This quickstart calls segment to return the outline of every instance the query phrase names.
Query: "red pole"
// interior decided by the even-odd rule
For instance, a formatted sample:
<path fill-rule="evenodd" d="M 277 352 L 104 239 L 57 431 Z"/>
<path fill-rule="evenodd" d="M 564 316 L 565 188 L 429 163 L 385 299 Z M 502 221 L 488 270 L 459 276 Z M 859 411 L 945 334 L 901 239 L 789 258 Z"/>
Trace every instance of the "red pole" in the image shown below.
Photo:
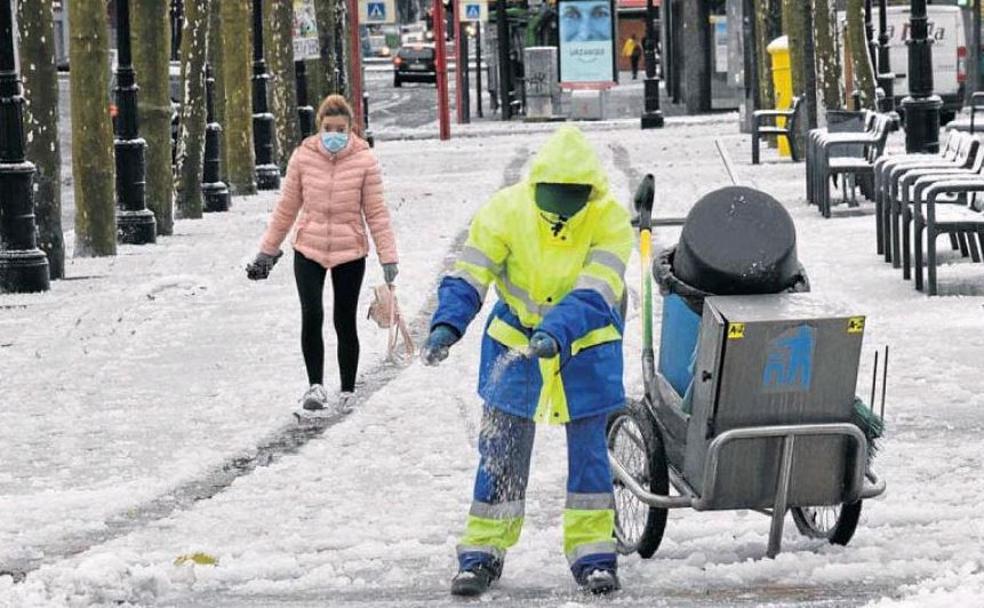
<path fill-rule="evenodd" d="M 362 125 L 358 130 L 360 135 L 364 135 L 365 128 L 363 116 L 362 101 L 362 73 L 361 42 L 359 32 L 359 11 L 358 0 L 347 0 L 347 11 L 349 16 L 350 34 L 349 92 L 350 92 L 349 100 L 352 107 L 357 125 Z"/>
<path fill-rule="evenodd" d="M 440 140 L 450 140 L 450 123 L 449 108 L 445 30 L 445 14 L 442 0 L 434 0 L 433 8 L 434 12 L 433 22 L 434 26 L 435 52 L 437 75 L 438 113 Z"/>
<path fill-rule="evenodd" d="M 460 8 L 461 8 L 460 0 L 450 0 L 454 3 L 453 8 L 454 34 L 455 44 L 453 44 L 456 67 L 455 79 L 456 87 L 456 114 L 457 124 L 464 124 L 464 109 L 462 105 L 462 83 L 463 69 L 467 69 L 467 65 L 462 65 L 462 59 L 460 50 L 461 46 L 461 36 L 462 34 Z"/>

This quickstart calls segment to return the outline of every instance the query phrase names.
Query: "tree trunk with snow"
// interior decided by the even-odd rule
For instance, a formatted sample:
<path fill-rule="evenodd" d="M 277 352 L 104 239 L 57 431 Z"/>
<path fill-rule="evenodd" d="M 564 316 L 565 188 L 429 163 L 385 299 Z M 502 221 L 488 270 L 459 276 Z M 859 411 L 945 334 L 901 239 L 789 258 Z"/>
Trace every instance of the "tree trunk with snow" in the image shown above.
<path fill-rule="evenodd" d="M 59 131 L 59 89 L 55 58 L 52 0 L 18 0 L 18 8 L 20 69 L 24 92 L 24 122 L 27 158 L 36 165 L 34 200 L 36 221 L 39 233 L 39 246 L 48 258 L 50 278 L 57 279 L 64 278 L 65 250 L 61 218 L 61 165 Z"/>
<path fill-rule="evenodd" d="M 181 45 L 182 103 L 174 180 L 177 197 L 177 211 L 180 218 L 201 218 L 203 213 L 203 198 L 201 188 L 203 169 L 206 119 L 205 86 L 205 64 L 208 53 L 210 9 L 211 0 L 199 0 L 186 3 L 182 22 Z"/>
<path fill-rule="evenodd" d="M 221 44 L 222 80 L 222 96 L 219 101 L 224 102 L 223 131 L 228 186 L 234 194 L 254 194 L 257 190 L 255 179 L 255 160 L 253 142 L 251 82 L 251 63 L 252 49 L 251 30 L 252 14 L 250 0 L 221 0 L 221 32 L 217 37 Z"/>
<path fill-rule="evenodd" d="M 293 55 L 293 32 L 294 12 L 292 3 L 279 0 L 264 0 L 264 14 L 269 16 L 269 27 L 265 28 L 264 37 L 267 60 L 270 74 L 272 110 L 275 120 L 279 164 L 282 172 L 286 172 L 286 166 L 291 154 L 300 142 L 301 136 L 297 110 L 296 73 Z"/>
<path fill-rule="evenodd" d="M 343 4 L 343 0 L 314 0 L 316 19 L 318 30 L 320 53 L 320 70 L 318 70 L 318 79 L 323 86 L 317 98 L 322 98 L 328 94 L 341 92 L 339 85 L 339 81 L 344 70 L 343 54 L 339 53 L 340 47 L 344 44 L 343 40 L 337 40 L 341 29 L 339 19 L 343 14 L 338 6 Z"/>
<path fill-rule="evenodd" d="M 818 88 L 822 95 L 824 110 L 837 110 L 842 109 L 844 104 L 841 83 L 842 72 L 836 34 L 836 16 L 833 12 L 830 0 L 814 0 L 815 5 L 814 14 L 814 25 L 818 82 Z"/>
<path fill-rule="evenodd" d="M 109 112 L 109 72 L 110 68 L 107 20 L 104 1 L 99 0 L 74 0 L 69 3 L 72 125 L 74 191 L 76 212 L 75 221 L 76 235 L 75 256 L 116 255 L 117 231 L 115 211 L 115 163 L 112 124 Z"/>
<path fill-rule="evenodd" d="M 171 25 L 169 3 L 158 0 L 131 0 L 133 64 L 140 90 L 138 101 L 138 107 L 141 135 L 147 142 L 146 157 L 146 204 L 155 215 L 158 235 L 172 235 L 174 224 L 171 121 L 172 108 L 171 102 L 169 68 L 171 35 Z M 196 2 L 186 2 L 190 5 Z"/>
<path fill-rule="evenodd" d="M 211 65 L 214 83 L 214 104 L 213 111 L 216 122 L 220 125 L 224 125 L 225 107 L 223 101 L 225 97 L 224 90 L 224 81 L 222 57 L 222 43 L 221 0 L 210 0 L 207 54 L 209 64 Z M 228 167 L 228 159 L 226 147 L 223 139 L 223 145 L 220 145 L 221 166 L 224 168 Z"/>
<path fill-rule="evenodd" d="M 691 115 L 711 110 L 710 71 L 710 33 L 709 10 L 705 0 L 686 0 L 683 4 L 683 47 L 688 50 L 683 54 L 683 94 L 687 112 Z"/>
<path fill-rule="evenodd" d="M 759 95 L 762 108 L 771 109 L 775 107 L 775 98 L 771 57 L 766 48 L 771 41 L 773 32 L 772 19 L 770 8 L 770 0 L 754 0 L 756 22 L 755 27 L 756 38 L 755 46 L 759 75 Z"/>
<path fill-rule="evenodd" d="M 860 105 L 862 109 L 876 110 L 875 79 L 874 70 L 869 52 L 864 21 L 864 0 L 848 0 L 846 14 L 849 44 L 852 62 L 854 67 L 854 77 L 856 88 L 860 95 Z"/>

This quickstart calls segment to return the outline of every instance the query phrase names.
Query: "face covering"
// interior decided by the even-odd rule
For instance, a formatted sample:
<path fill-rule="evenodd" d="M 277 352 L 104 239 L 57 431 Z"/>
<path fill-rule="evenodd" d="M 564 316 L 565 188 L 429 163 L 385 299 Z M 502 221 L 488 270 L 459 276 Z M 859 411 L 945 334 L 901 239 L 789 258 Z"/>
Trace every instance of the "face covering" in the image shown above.
<path fill-rule="evenodd" d="M 321 137 L 322 143 L 324 147 L 329 153 L 336 154 L 346 147 L 348 140 L 348 133 L 328 132 L 322 132 Z"/>
<path fill-rule="evenodd" d="M 543 211 L 556 214 L 564 218 L 571 218 L 587 204 L 592 189 L 592 185 L 580 184 L 537 183 L 535 193 L 535 200 L 538 207 Z"/>

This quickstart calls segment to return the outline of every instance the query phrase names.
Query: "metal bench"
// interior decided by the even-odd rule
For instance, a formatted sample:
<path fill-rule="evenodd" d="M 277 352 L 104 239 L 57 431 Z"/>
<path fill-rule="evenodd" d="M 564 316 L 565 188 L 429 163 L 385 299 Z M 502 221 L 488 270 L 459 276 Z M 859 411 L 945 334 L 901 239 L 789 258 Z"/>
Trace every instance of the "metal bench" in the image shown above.
<path fill-rule="evenodd" d="M 762 136 L 784 136 L 789 144 L 791 157 L 795 163 L 799 160 L 796 148 L 795 140 L 796 124 L 802 102 L 802 97 L 794 97 L 790 108 L 786 110 L 758 110 L 753 113 L 752 138 L 752 164 L 760 164 L 760 140 Z M 778 126 L 777 122 L 779 118 L 785 118 L 784 126 Z"/>

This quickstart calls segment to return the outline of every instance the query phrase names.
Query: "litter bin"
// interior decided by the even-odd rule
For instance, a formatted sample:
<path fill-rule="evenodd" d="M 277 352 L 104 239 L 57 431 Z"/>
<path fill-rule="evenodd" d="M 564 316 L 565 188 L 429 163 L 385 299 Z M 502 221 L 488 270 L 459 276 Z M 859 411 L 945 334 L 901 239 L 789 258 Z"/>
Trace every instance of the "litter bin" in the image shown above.
<path fill-rule="evenodd" d="M 792 105 L 793 92 L 791 68 L 790 51 L 787 36 L 781 36 L 768 44 L 766 50 L 770 54 L 775 96 L 775 105 L 777 110 L 789 109 Z M 786 138 L 778 137 L 778 148 L 780 156 L 787 157 L 792 155 Z M 777 118 L 777 126 L 785 126 L 785 118 Z"/>
<path fill-rule="evenodd" d="M 704 300 L 708 295 L 748 295 L 809 291 L 808 278 L 797 257 L 795 228 L 791 218 L 783 206 L 767 193 L 745 187 L 731 186 L 709 193 L 697 202 L 686 218 L 678 244 L 662 252 L 653 264 L 653 274 L 663 296 L 663 303 L 658 370 L 688 405 L 687 393 L 693 379 L 693 368 Z"/>

